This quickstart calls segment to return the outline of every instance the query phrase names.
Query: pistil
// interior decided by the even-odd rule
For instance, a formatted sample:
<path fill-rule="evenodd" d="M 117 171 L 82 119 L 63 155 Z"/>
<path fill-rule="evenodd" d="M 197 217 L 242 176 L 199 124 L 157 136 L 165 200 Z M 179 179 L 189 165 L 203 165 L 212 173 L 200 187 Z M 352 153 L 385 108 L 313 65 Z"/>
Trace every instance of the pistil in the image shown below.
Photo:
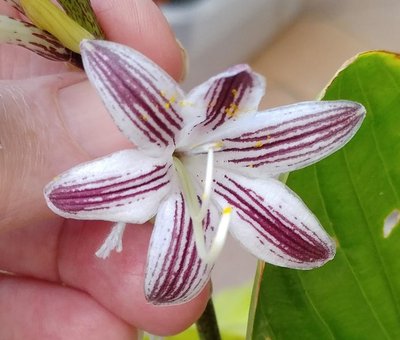
<path fill-rule="evenodd" d="M 207 152 L 207 162 L 203 193 L 201 196 L 201 203 L 199 203 L 199 197 L 196 192 L 189 174 L 181 160 L 177 157 L 173 156 L 173 162 L 175 167 L 181 184 L 182 190 L 189 212 L 192 222 L 197 251 L 200 257 L 207 263 L 214 263 L 222 249 L 228 232 L 232 208 L 228 206 L 223 209 L 222 216 L 218 225 L 216 234 L 210 245 L 209 249 L 207 249 L 204 236 L 203 221 L 207 214 L 211 199 L 213 179 L 214 161 L 214 145 L 209 145 Z"/>

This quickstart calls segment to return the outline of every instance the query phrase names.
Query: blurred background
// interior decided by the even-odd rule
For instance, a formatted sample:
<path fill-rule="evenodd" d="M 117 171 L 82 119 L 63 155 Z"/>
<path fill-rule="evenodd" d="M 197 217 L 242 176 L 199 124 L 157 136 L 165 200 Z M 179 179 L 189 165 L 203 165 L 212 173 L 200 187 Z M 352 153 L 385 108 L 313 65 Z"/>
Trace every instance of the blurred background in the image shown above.
<path fill-rule="evenodd" d="M 267 93 L 261 105 L 262 109 L 316 98 L 320 92 L 344 62 L 356 54 L 370 49 L 387 50 L 400 52 L 400 1 L 395 0 L 211 0 L 165 0 L 162 7 L 178 38 L 182 42 L 189 54 L 189 74 L 183 86 L 188 89 L 227 67 L 240 62 L 250 63 L 253 69 L 267 78 Z M 253 279 L 257 260 L 244 251 L 236 241 L 230 238 L 215 268 L 213 278 L 214 290 L 218 292 L 223 288 L 240 285 Z"/>

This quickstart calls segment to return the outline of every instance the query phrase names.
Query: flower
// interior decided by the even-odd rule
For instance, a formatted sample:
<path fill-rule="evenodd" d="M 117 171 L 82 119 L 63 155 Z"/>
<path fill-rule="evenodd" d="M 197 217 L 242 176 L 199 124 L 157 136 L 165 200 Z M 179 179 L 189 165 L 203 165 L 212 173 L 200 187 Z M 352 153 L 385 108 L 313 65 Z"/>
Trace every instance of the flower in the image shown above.
<path fill-rule="evenodd" d="M 3 0 L 19 14 L 15 19 L 4 15 L 0 15 L 0 43 L 5 43 L 17 45 L 28 49 L 45 58 L 55 61 L 67 61 L 81 68 L 81 59 L 79 55 L 79 44 L 82 39 L 90 39 L 95 36 L 98 38 L 102 37 L 102 33 L 96 22 L 94 14 L 89 3 L 80 2 L 79 4 L 63 0 L 59 0 L 62 10 L 50 0 Z"/>
<path fill-rule="evenodd" d="M 81 43 L 83 62 L 89 79 L 96 88 L 117 125 L 136 147 L 113 154 L 75 167 L 57 177 L 45 187 L 45 195 L 49 207 L 56 213 L 67 218 L 104 220 L 116 222 L 114 228 L 97 254 L 106 258 L 112 249 L 122 250 L 121 238 L 126 223 L 142 223 L 157 215 L 149 247 L 145 283 L 146 299 L 155 304 L 185 302 L 196 296 L 208 281 L 215 257 L 230 223 L 230 230 L 243 246 L 260 259 L 279 266 L 302 269 L 308 269 L 321 266 L 335 255 L 335 246 L 316 218 L 296 195 L 277 179 L 278 175 L 312 164 L 343 146 L 357 131 L 365 115 L 365 109 L 359 104 L 347 101 L 306 102 L 258 112 L 257 108 L 265 89 L 265 80 L 246 65 L 237 65 L 210 79 L 185 95 L 176 82 L 150 60 L 126 46 L 104 41 L 88 40 Z"/>

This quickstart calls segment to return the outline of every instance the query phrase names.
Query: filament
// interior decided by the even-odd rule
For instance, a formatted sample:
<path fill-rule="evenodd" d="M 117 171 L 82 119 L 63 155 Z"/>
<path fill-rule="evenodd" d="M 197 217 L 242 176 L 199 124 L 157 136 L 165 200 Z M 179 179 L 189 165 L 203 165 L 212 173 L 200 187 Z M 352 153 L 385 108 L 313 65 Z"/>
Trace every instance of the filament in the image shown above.
<path fill-rule="evenodd" d="M 225 242 L 228 230 L 232 212 L 232 207 L 227 207 L 223 210 L 221 219 L 218 225 L 216 234 L 210 245 L 208 251 L 205 241 L 205 234 L 203 228 L 203 220 L 207 214 L 210 203 L 212 190 L 214 166 L 214 149 L 211 145 L 207 151 L 207 161 L 203 192 L 200 204 L 198 197 L 191 181 L 190 176 L 181 161 L 177 157 L 173 157 L 173 162 L 182 186 L 182 191 L 192 222 L 196 246 L 199 257 L 207 263 L 214 263 L 221 251 Z"/>
<path fill-rule="evenodd" d="M 116 222 L 111 231 L 105 240 L 100 248 L 96 251 L 95 255 L 100 258 L 104 259 L 108 257 L 110 255 L 111 251 L 115 250 L 117 252 L 121 252 L 123 248 L 122 241 L 123 234 L 125 230 L 126 224 L 122 222 Z"/>

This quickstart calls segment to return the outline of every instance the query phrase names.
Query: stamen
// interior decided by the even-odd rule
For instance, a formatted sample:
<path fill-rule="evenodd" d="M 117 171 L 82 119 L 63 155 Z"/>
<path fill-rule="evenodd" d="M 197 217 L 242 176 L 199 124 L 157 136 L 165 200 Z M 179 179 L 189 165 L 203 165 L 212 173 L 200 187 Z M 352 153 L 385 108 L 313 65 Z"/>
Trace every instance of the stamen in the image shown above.
<path fill-rule="evenodd" d="M 209 263 L 214 263 L 217 258 L 222 250 L 226 239 L 229 228 L 229 225 L 232 213 L 232 207 L 226 207 L 223 211 L 222 216 L 217 229 L 217 232 L 212 243 L 209 251 L 206 257 L 202 259 Z"/>
<path fill-rule="evenodd" d="M 203 220 L 207 213 L 207 212 L 209 205 L 211 195 L 213 179 L 214 159 L 214 151 L 211 147 L 208 151 L 207 158 L 206 177 L 205 175 L 204 190 L 202 196 L 202 201 L 201 208 L 199 213 L 199 217 L 202 221 Z"/>
<path fill-rule="evenodd" d="M 208 250 L 206 246 L 203 227 L 203 221 L 208 211 L 212 190 L 214 162 L 214 147 L 218 143 L 208 144 L 206 173 L 204 183 L 204 188 L 200 205 L 195 189 L 194 189 L 188 173 L 181 161 L 177 158 L 173 156 L 173 161 L 182 185 L 182 190 L 189 212 L 193 224 L 193 228 L 196 246 L 199 257 L 208 263 L 214 263 L 222 249 L 226 239 L 232 211 L 232 207 L 226 207 L 223 211 L 221 219 L 218 226 L 216 234 Z"/>
<path fill-rule="evenodd" d="M 100 258 L 105 259 L 110 255 L 111 251 L 115 250 L 117 253 L 121 252 L 123 248 L 122 241 L 123 234 L 126 226 L 126 224 L 122 222 L 117 222 L 113 227 L 110 233 L 105 240 L 102 245 L 97 251 L 95 255 Z"/>

